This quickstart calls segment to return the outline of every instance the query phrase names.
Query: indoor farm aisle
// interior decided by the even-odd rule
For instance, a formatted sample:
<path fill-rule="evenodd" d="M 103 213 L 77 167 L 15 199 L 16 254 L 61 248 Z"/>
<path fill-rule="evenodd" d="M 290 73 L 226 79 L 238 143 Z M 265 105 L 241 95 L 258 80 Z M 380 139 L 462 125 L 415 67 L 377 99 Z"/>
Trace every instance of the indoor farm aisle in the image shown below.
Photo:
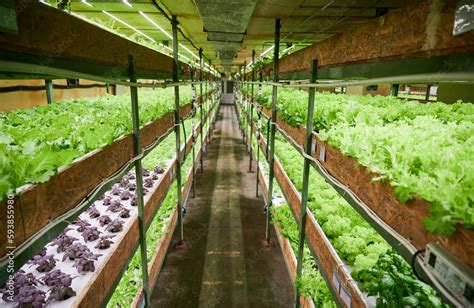
<path fill-rule="evenodd" d="M 263 247 L 262 242 L 262 235 L 265 231 L 265 215 L 262 210 L 264 206 L 263 198 L 255 198 L 255 171 L 248 173 L 248 160 L 244 159 L 246 150 L 241 138 L 234 107 L 222 105 L 216 126 L 214 138 L 209 145 L 204 166 L 204 172 L 197 175 L 196 198 L 189 198 L 184 226 L 188 239 L 188 249 L 170 248 L 152 296 L 152 306 L 161 307 L 175 307 L 181 305 L 188 307 L 213 307 L 252 306 L 261 305 L 271 307 L 288 307 L 292 305 L 293 289 L 285 265 L 281 251 L 278 247 Z M 179 238 L 176 231 L 173 239 Z"/>

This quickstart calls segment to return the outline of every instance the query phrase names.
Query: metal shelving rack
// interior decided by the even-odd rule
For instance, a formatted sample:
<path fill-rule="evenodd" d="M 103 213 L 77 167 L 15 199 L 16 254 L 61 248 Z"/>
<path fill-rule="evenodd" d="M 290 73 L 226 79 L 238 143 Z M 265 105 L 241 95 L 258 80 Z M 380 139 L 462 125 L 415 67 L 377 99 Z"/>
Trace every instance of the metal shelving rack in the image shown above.
<path fill-rule="evenodd" d="M 62 208 L 63 212 L 56 211 L 49 222 L 44 221 L 41 226 L 33 226 L 28 235 L 24 234 L 22 240 L 11 244 L 7 249 L 15 254 L 11 259 L 4 250 L 0 259 L 0 285 L 8 279 L 7 266 L 13 260 L 16 271 L 77 217 L 134 166 L 137 176 L 138 237 L 130 240 L 140 241 L 143 284 L 142 296 L 138 305 L 149 306 L 150 286 L 148 267 L 146 256 L 146 227 L 156 213 L 174 178 L 179 182 L 177 186 L 178 202 L 176 211 L 179 227 L 182 231 L 182 193 L 188 194 L 190 186 L 183 190 L 180 170 L 182 153 L 180 137 L 180 122 L 186 118 L 195 114 L 194 108 L 200 108 L 201 121 L 183 147 L 188 151 L 193 147 L 195 134 L 203 134 L 202 127 L 208 121 L 214 121 L 218 103 L 217 83 L 213 84 L 209 93 L 203 93 L 202 85 L 213 81 L 212 76 L 203 73 L 202 51 L 200 55 L 199 76 L 200 81 L 180 81 L 178 75 L 180 66 L 189 71 L 188 65 L 177 61 L 178 46 L 177 21 L 174 15 L 173 29 L 174 59 L 115 35 L 61 11 L 42 5 L 36 1 L 29 1 L 18 14 L 18 34 L 3 33 L 0 37 L 0 77 L 10 79 L 20 78 L 31 79 L 79 78 L 120 85 L 129 86 L 131 94 L 131 118 L 133 125 L 133 133 L 115 140 L 111 145 L 88 154 L 66 168 L 61 168 L 58 174 L 47 183 L 33 186 L 27 189 L 29 194 L 38 187 L 38 192 L 44 191 L 45 185 L 57 184 L 58 176 L 68 170 L 75 169 L 88 168 L 100 161 L 104 162 L 108 154 L 115 152 L 126 152 L 125 156 L 101 174 L 97 172 L 89 172 L 80 185 L 80 203 L 74 200 Z M 173 129 L 176 134 L 176 154 L 178 158 L 172 166 L 171 175 L 161 189 L 162 196 L 156 196 L 154 200 L 159 202 L 148 207 L 144 207 L 141 159 L 158 145 Z M 144 127 L 139 128 L 138 99 L 137 88 L 152 88 L 175 87 L 175 101 L 174 112 Z M 200 84 L 200 95 L 196 100 L 196 104 L 192 103 L 183 108 L 179 104 L 179 86 Z M 77 33 L 87 33 L 93 42 L 90 46 L 84 46 L 82 41 L 75 40 Z M 125 269 L 138 244 L 127 250 L 128 256 L 124 256 L 125 261 L 115 265 Z M 55 35 L 41 35 L 41 29 L 47 29 L 55 24 L 63 26 L 55 28 Z M 204 115 L 203 106 L 210 97 L 214 102 L 211 109 Z M 151 84 L 137 82 L 138 79 L 166 80 L 163 82 Z M 58 52 L 55 48 L 69 38 L 73 41 Z M 25 199 L 23 203 L 35 207 L 34 199 Z M 15 204 L 21 203 L 24 195 L 15 196 Z M 2 211 L 0 217 L 2 226 L 7 215 Z M 52 87 L 47 87 L 48 97 L 52 97 Z M 202 157 L 201 152 L 204 145 L 201 136 L 201 150 L 196 156 Z M 119 277 L 112 282 L 111 291 L 118 282 Z M 41 43 L 31 36 L 40 36 Z M 104 301 L 110 294 L 101 294 Z M 194 171 L 188 177 L 194 179 Z M 165 81 L 172 76 L 173 82 Z"/>
<path fill-rule="evenodd" d="M 278 47 L 279 43 L 279 20 L 276 20 L 275 32 L 273 74 L 273 82 L 256 82 L 254 72 L 242 74 L 238 88 L 248 85 L 252 85 L 251 95 L 245 99 L 251 103 L 250 112 L 247 105 L 241 107 L 242 116 L 251 129 L 252 119 L 250 115 L 255 107 L 268 119 L 270 126 L 267 148 L 270 171 L 268 181 L 267 212 L 271 215 L 272 184 L 276 173 L 280 184 L 285 186 L 284 171 L 280 164 L 274 165 L 274 133 L 277 129 L 304 158 L 303 188 L 300 197 L 296 189 L 282 189 L 299 225 L 300 237 L 297 274 L 301 274 L 302 249 L 304 241 L 308 242 L 315 258 L 322 265 L 320 269 L 333 294 L 336 303 L 341 306 L 351 306 L 365 303 L 365 300 L 348 273 L 342 273 L 342 282 L 345 286 L 353 284 L 351 292 L 343 291 L 340 283 L 335 285 L 333 273 L 340 269 L 326 267 L 322 258 L 334 258 L 334 264 L 341 264 L 340 257 L 329 254 L 332 247 L 328 247 L 327 254 L 316 245 L 316 241 L 308 229 L 321 229 L 313 217 L 308 226 L 307 216 L 312 215 L 306 208 L 308 186 L 309 166 L 313 167 L 330 184 L 338 191 L 351 206 L 368 221 L 409 264 L 414 260 L 417 272 L 435 288 L 450 303 L 459 304 L 455 298 L 432 274 L 418 255 L 420 250 L 424 248 L 413 244 L 410 239 L 402 235 L 374 211 L 371 204 L 364 203 L 359 196 L 350 189 L 351 183 L 341 181 L 326 169 L 325 160 L 320 152 L 326 153 L 330 146 L 320 141 L 312 129 L 312 116 L 314 108 L 316 89 L 388 83 L 393 85 L 415 83 L 474 83 L 474 63 L 472 54 L 451 55 L 447 54 L 425 58 L 419 57 L 404 59 L 389 59 L 367 64 L 343 64 L 336 66 L 318 67 L 317 60 L 312 60 L 310 65 L 300 64 L 304 69 L 300 71 L 290 71 L 290 63 L 300 58 L 309 58 L 304 50 L 284 58 L 286 67 L 284 73 L 279 73 Z M 294 128 L 285 123 L 277 115 L 277 87 L 309 88 L 308 111 L 308 121 L 304 127 Z M 268 110 L 254 101 L 253 85 L 264 85 L 273 86 L 272 109 Z M 474 239 L 473 230 L 462 230 L 464 238 Z M 287 79 L 310 79 L 309 82 L 292 82 Z M 421 221 L 420 224 L 411 226 L 413 230 L 423 228 Z M 262 70 L 268 75 L 270 64 Z M 400 205 L 399 211 L 407 211 L 407 207 Z M 313 55 L 314 59 L 323 55 L 316 52 Z M 282 82 L 277 81 L 280 76 L 288 80 Z M 294 304 L 299 305 L 298 292 Z M 250 136 L 245 136 L 244 140 L 252 140 Z M 327 79 L 335 79 L 339 81 L 328 82 Z M 370 70 L 363 70 L 369 64 Z M 259 178 L 257 173 L 257 190 Z M 445 67 L 447 60 L 450 65 Z M 299 209 L 294 205 L 299 203 Z M 311 67 L 310 72 L 305 68 Z M 469 45 L 468 50 L 473 46 Z"/>

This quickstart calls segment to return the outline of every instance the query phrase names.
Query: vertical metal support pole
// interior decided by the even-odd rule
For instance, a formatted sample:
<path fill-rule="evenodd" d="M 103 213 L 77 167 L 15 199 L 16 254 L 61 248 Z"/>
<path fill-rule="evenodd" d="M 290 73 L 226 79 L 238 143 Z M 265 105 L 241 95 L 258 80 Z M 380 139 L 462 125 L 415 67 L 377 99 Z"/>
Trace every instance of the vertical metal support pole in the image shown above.
<path fill-rule="evenodd" d="M 299 236 L 297 258 L 297 263 L 296 280 L 301 277 L 302 271 L 303 256 L 305 241 L 305 230 L 307 215 L 306 216 L 308 193 L 310 160 L 305 157 L 304 162 L 302 194 L 300 209 Z M 309 90 L 309 94 L 307 112 L 306 132 L 305 149 L 305 153 L 310 156 L 312 147 L 313 116 L 314 106 L 316 88 L 312 87 Z M 317 76 L 317 60 L 312 60 L 311 67 L 311 78 L 310 83 L 315 83 Z M 295 285 L 296 289 L 295 296 L 295 307 L 300 307 L 300 300 L 299 302 L 300 291 L 296 283 Z"/>
<path fill-rule="evenodd" d="M 272 113 L 270 134 L 270 138 L 269 142 L 270 146 L 269 169 L 269 183 L 267 200 L 266 213 L 266 234 L 265 234 L 267 243 L 271 242 L 270 241 L 270 233 L 271 211 L 273 192 L 274 168 L 275 137 L 276 127 L 275 127 L 277 112 L 276 108 L 277 102 L 277 87 L 278 86 L 274 85 L 272 95 Z M 276 19 L 275 23 L 274 62 L 274 76 L 273 81 L 278 83 L 279 75 L 279 53 L 280 31 L 280 19 Z"/>
<path fill-rule="evenodd" d="M 427 85 L 426 93 L 425 97 L 425 101 L 429 101 L 430 95 L 430 93 L 431 85 Z"/>
<path fill-rule="evenodd" d="M 191 127 L 192 145 L 192 186 L 193 198 L 195 198 L 195 184 L 196 186 L 195 175 L 196 174 L 195 169 L 195 124 L 194 126 L 195 120 L 195 105 L 197 96 L 196 93 L 195 89 L 195 85 L 194 84 L 191 86 L 194 94 L 193 109 L 192 128 Z M 194 82 L 194 72 L 195 71 L 191 70 L 191 81 Z"/>
<path fill-rule="evenodd" d="M 47 96 L 47 104 L 52 104 L 54 100 L 54 96 L 53 83 L 51 79 L 45 79 L 46 92 Z"/>
<path fill-rule="evenodd" d="M 399 88 L 399 84 L 394 84 L 392 85 L 391 94 L 393 96 L 398 96 Z"/>
<path fill-rule="evenodd" d="M 256 197 L 258 197 L 259 177 L 259 171 L 260 151 L 260 144 L 259 144 L 261 136 L 260 125 L 260 123 L 258 127 L 257 126 L 258 131 L 257 146 L 257 154 L 256 169 Z M 262 82 L 263 82 L 263 74 L 261 70 L 259 73 L 259 81 Z M 261 120 L 261 116 L 260 112 L 257 112 L 258 118 L 259 124 Z M 261 84 L 259 84 L 259 87 L 261 87 Z"/>
<path fill-rule="evenodd" d="M 247 123 L 248 125 L 248 115 L 246 110 L 246 106 L 245 99 L 243 99 L 242 103 L 242 107 L 241 109 L 243 121 L 242 133 L 243 137 L 243 141 L 246 146 L 246 152 L 248 155 L 248 146 L 246 140 L 246 134 L 245 134 Z M 247 63 L 248 62 L 244 61 L 243 74 L 242 78 L 244 83 L 246 80 L 246 71 Z"/>
<path fill-rule="evenodd" d="M 138 216 L 139 236 L 142 273 L 145 307 L 148 307 L 150 302 L 149 280 L 148 273 L 147 250 L 146 243 L 146 232 L 144 212 L 142 166 L 141 159 L 134 162 L 136 177 L 136 198 L 138 209 Z M 141 146 L 139 122 L 138 93 L 136 86 L 130 86 L 132 114 L 133 137 L 134 145 L 134 156 L 140 155 L 142 151 Z M 136 82 L 135 65 L 135 60 L 133 55 L 130 55 L 128 61 L 130 82 Z"/>
<path fill-rule="evenodd" d="M 253 121 L 253 111 L 254 105 L 253 107 L 254 91 L 254 84 L 252 83 L 251 88 L 251 93 L 250 102 L 251 100 L 250 107 L 250 115 L 249 136 L 249 147 L 250 151 L 249 160 L 249 172 L 252 172 L 252 159 L 253 161 L 252 154 L 252 145 L 253 147 L 252 141 L 252 137 L 253 133 L 252 129 Z M 255 50 L 253 50 L 252 53 L 252 63 L 256 62 L 255 61 Z M 252 70 L 252 81 L 253 83 L 255 80 L 255 72 L 256 71 Z"/>
<path fill-rule="evenodd" d="M 174 115 L 176 142 L 176 170 L 177 192 L 177 201 L 179 237 L 179 243 L 184 243 L 183 217 L 182 209 L 181 180 L 181 160 L 180 149 L 181 145 L 180 138 L 180 127 L 179 123 L 180 119 L 179 92 L 179 86 L 174 86 L 175 98 L 175 106 Z M 173 81 L 178 83 L 178 42 L 177 27 L 178 23 L 175 15 L 173 15 L 172 18 L 173 52 Z"/>
<path fill-rule="evenodd" d="M 206 98 L 205 102 L 206 110 L 206 114 L 209 114 L 209 108 L 207 96 L 208 92 L 208 78 L 206 78 L 205 87 L 205 92 Z M 205 152 L 206 154 L 207 152 L 207 145 L 209 141 L 210 132 L 212 123 L 206 119 L 207 127 L 208 125 L 209 134 L 206 135 Z M 209 65 L 210 65 L 210 60 L 208 61 Z"/>
<path fill-rule="evenodd" d="M 110 94 L 110 84 L 108 83 L 106 83 L 106 93 L 109 94 Z"/>
<path fill-rule="evenodd" d="M 203 171 L 203 149 L 204 151 L 203 142 L 204 123 L 203 104 L 203 100 L 202 102 L 203 95 L 202 74 L 203 62 L 202 53 L 203 51 L 201 47 L 199 50 L 200 66 L 200 70 L 199 79 L 201 83 L 200 84 L 200 99 L 201 97 L 200 106 L 200 125 L 201 129 L 200 138 L 201 149 L 200 162 L 200 169 L 202 173 Z"/>
<path fill-rule="evenodd" d="M 261 137 L 260 126 L 258 123 L 257 127 L 257 139 L 256 137 L 257 144 L 256 163 L 256 197 L 260 196 L 259 195 L 259 174 L 260 148 L 260 139 Z M 257 116 L 258 114 L 258 122 L 259 124 L 261 120 L 261 115 L 258 111 Z"/>

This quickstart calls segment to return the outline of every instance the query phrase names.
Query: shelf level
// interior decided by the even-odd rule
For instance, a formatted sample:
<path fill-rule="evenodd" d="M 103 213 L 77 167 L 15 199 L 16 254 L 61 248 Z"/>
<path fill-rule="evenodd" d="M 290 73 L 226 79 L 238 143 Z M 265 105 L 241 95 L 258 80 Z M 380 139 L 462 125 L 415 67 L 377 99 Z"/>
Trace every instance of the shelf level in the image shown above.
<path fill-rule="evenodd" d="M 128 57 L 130 53 L 136 57 L 136 71 L 138 79 L 161 79 L 172 78 L 173 64 L 173 58 L 131 41 L 65 12 L 43 4 L 36 0 L 16 0 L 18 33 L 0 33 L 0 60 L 17 63 L 20 70 L 25 65 L 36 65 L 36 70 L 5 71 L 1 69 L 4 78 L 18 78 L 17 73 L 34 78 L 54 77 L 56 75 L 50 73 L 51 69 L 62 70 L 102 77 L 120 79 L 128 79 Z M 180 66 L 188 66 L 180 62 Z"/>
<path fill-rule="evenodd" d="M 59 168 L 58 173 L 45 183 L 25 186 L 20 195 L 14 198 L 15 212 L 15 238 L 14 244 L 17 248 L 15 267 L 16 270 L 42 247 L 54 238 L 67 224 L 62 221 L 61 216 L 77 210 L 77 215 L 81 214 L 77 206 L 81 203 L 81 208 L 88 204 L 92 204 L 94 197 L 89 194 L 95 190 L 108 178 L 125 172 L 133 157 L 133 134 L 128 134 L 117 139 L 111 144 L 103 148 L 95 150 L 74 161 L 72 164 Z M 153 145 L 170 132 L 174 125 L 173 111 L 157 120 L 145 125 L 141 129 L 142 147 L 147 147 Z M 0 229 L 0 236 L 6 238 L 7 214 L 6 200 L 0 204 L 4 210 L 0 212 L 0 225 L 5 227 Z M 190 114 L 192 106 L 188 104 L 180 109 L 180 116 L 184 118 Z M 23 242 L 35 235 L 39 236 L 33 245 L 22 247 Z M 7 246 L 3 245 L 0 249 L 0 256 L 5 256 L 8 250 Z M 8 262 L 8 258 L 2 257 L 2 264 Z M 6 272 L 1 275 L 2 280 L 6 278 Z M 202 99 L 197 97 L 197 104 L 201 103 Z M 110 183 L 99 190 L 104 191 Z M 203 95 L 206 99 L 212 92 Z"/>
<path fill-rule="evenodd" d="M 389 183 L 371 180 L 379 175 L 368 171 L 365 167 L 358 164 L 355 158 L 345 156 L 339 151 L 318 138 L 317 134 L 313 132 L 313 139 L 316 144 L 316 150 L 311 154 L 332 176 L 349 189 L 363 202 L 363 206 L 356 206 L 350 196 L 344 194 L 344 198 L 395 248 L 407 261 L 411 262 L 412 255 L 415 251 L 424 249 L 429 242 L 440 242 L 456 257 L 470 267 L 474 269 L 474 259 L 470 256 L 474 255 L 474 231 L 458 226 L 456 233 L 452 236 L 436 236 L 427 232 L 424 226 L 423 219 L 429 215 L 429 205 L 426 201 L 417 199 L 402 205 L 395 197 L 394 190 Z M 298 147 L 304 147 L 304 140 L 306 132 L 304 126 L 292 127 L 277 116 L 277 125 L 296 142 Z M 414 247 L 408 249 L 402 246 L 393 235 L 393 231 L 400 237 Z M 266 117 L 271 117 L 271 111 L 254 101 L 254 105 L 264 113 Z M 324 160 L 321 160 L 321 151 L 324 151 Z"/>
<path fill-rule="evenodd" d="M 455 71 L 472 71 L 472 62 L 465 61 L 466 57 L 471 59 L 474 51 L 474 31 L 454 36 L 453 31 L 455 11 L 458 2 L 451 0 L 440 2 L 436 0 L 417 1 L 403 8 L 356 26 L 352 29 L 333 36 L 323 41 L 293 53 L 280 59 L 279 70 L 281 77 L 287 79 L 307 79 L 310 75 L 310 66 L 313 59 L 318 59 L 318 78 L 328 78 L 341 79 L 354 78 L 359 79 L 411 74 L 421 71 L 425 73 L 433 73 Z M 268 63 L 263 70 L 267 76 L 273 65 Z"/>

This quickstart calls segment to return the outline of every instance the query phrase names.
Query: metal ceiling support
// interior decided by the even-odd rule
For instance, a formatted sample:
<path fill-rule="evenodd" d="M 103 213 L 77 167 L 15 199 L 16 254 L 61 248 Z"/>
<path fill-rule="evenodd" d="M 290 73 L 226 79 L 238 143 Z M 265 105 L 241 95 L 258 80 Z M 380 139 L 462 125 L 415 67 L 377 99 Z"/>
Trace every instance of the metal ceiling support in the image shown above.
<path fill-rule="evenodd" d="M 181 165 L 180 150 L 181 146 L 180 137 L 180 116 L 179 93 L 179 86 L 174 86 L 175 102 L 174 115 L 176 142 L 176 170 L 177 192 L 177 201 L 178 219 L 179 237 L 179 241 L 177 247 L 184 244 L 183 214 L 182 209 L 182 196 L 181 191 L 182 187 L 181 180 Z M 178 48 L 177 27 L 178 23 L 175 15 L 173 14 L 171 24 L 172 24 L 173 46 L 173 81 L 178 83 Z"/>
<path fill-rule="evenodd" d="M 296 277 L 295 281 L 298 281 L 302 274 L 303 260 L 304 249 L 306 234 L 305 236 L 305 231 L 307 215 L 307 201 L 308 197 L 309 175 L 311 161 L 305 157 L 304 161 L 303 178 L 302 189 L 300 211 L 301 218 L 299 222 L 299 235 L 297 257 L 297 264 Z M 311 157 L 312 145 L 313 117 L 315 94 L 316 88 L 310 88 L 309 91 L 307 113 L 305 144 L 305 153 Z M 316 82 L 317 76 L 317 60 L 312 60 L 311 67 L 312 74 L 310 82 L 312 83 Z M 295 287 L 295 306 L 296 308 L 300 307 L 300 291 L 296 282 Z"/>
<path fill-rule="evenodd" d="M 138 221 L 139 231 L 140 249 L 144 299 L 144 306 L 149 308 L 150 296 L 148 270 L 147 254 L 146 235 L 146 225 L 144 211 L 143 186 L 143 180 L 142 176 L 143 170 L 141 160 L 139 159 L 134 162 L 136 178 L 136 189 L 137 193 L 136 198 L 138 209 Z M 142 151 L 140 129 L 138 99 L 138 91 L 136 86 L 131 86 L 130 89 L 131 99 L 132 117 L 134 152 L 134 156 L 140 155 Z M 135 59 L 133 55 L 129 55 L 128 63 L 130 79 L 131 82 L 136 82 L 135 65 Z"/>
<path fill-rule="evenodd" d="M 273 192 L 274 170 L 275 135 L 276 131 L 275 123 L 276 125 L 277 111 L 276 107 L 277 103 L 277 87 L 274 84 L 272 94 L 272 114 L 270 130 L 270 138 L 269 143 L 270 147 L 269 160 L 269 175 L 268 192 L 266 210 L 266 233 L 265 235 L 267 243 L 270 244 L 270 235 L 269 233 L 271 216 L 272 196 Z M 280 19 L 276 19 L 275 22 L 274 62 L 274 72 L 273 81 L 278 83 L 279 75 L 279 55 L 280 33 Z"/>
<path fill-rule="evenodd" d="M 47 96 L 47 104 L 52 104 L 54 100 L 53 84 L 52 79 L 45 79 L 46 92 Z"/>
<path fill-rule="evenodd" d="M 251 101 L 250 108 L 250 112 L 249 139 L 250 137 L 249 144 L 250 149 L 249 164 L 249 172 L 252 172 L 252 144 L 252 137 L 253 133 L 252 133 L 253 113 L 253 106 L 252 102 L 254 98 L 254 84 L 252 84 L 251 87 Z M 253 50 L 252 53 L 252 63 L 255 63 L 255 50 Z M 255 70 L 252 69 L 252 81 L 255 81 Z"/>

